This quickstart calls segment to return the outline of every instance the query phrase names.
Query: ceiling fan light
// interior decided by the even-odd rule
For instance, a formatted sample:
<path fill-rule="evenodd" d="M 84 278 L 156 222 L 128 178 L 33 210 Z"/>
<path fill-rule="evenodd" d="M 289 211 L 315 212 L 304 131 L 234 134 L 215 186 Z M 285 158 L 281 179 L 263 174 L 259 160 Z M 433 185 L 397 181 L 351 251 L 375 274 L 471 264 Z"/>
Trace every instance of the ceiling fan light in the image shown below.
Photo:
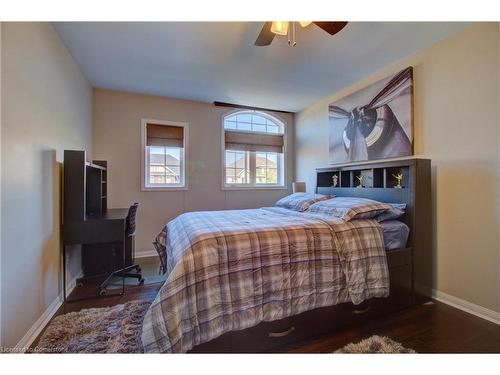
<path fill-rule="evenodd" d="M 287 35 L 289 23 L 288 21 L 273 21 L 271 27 L 271 32 L 278 35 Z"/>
<path fill-rule="evenodd" d="M 304 28 L 308 26 L 313 22 L 311 21 L 299 21 L 300 26 Z"/>

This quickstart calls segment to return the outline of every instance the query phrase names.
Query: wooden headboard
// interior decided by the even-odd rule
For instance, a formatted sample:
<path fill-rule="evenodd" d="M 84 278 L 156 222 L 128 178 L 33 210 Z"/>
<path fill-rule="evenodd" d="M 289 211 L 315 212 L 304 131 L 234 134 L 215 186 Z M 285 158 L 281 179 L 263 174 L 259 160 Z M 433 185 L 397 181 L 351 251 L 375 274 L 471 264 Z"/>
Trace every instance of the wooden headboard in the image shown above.
<path fill-rule="evenodd" d="M 413 276 L 415 289 L 418 293 L 430 296 L 433 284 L 432 224 L 431 177 L 431 161 L 427 159 L 413 159 L 359 164 L 347 164 L 317 169 L 316 192 L 323 194 L 331 194 L 342 197 L 362 197 L 388 203 L 406 203 L 407 207 L 405 216 L 401 219 L 410 227 L 410 233 L 408 247 L 412 249 L 413 265 Z M 393 176 L 403 174 L 401 188 L 397 187 L 397 179 Z M 333 187 L 333 176 L 338 178 L 338 185 Z M 358 177 L 362 176 L 362 187 L 357 187 L 360 185 Z"/>

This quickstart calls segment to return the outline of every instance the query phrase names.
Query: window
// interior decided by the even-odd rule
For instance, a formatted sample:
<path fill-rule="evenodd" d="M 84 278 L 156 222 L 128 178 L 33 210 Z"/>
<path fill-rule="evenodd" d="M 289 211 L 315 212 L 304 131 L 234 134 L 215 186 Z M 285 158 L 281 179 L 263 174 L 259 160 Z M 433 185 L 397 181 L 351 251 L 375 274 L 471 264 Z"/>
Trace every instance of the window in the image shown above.
<path fill-rule="evenodd" d="M 224 162 L 223 185 L 227 188 L 263 188 L 284 187 L 284 176 L 285 126 L 280 120 L 267 114 L 254 111 L 240 111 L 223 117 L 223 143 L 224 147 L 223 154 Z"/>
<path fill-rule="evenodd" d="M 186 187 L 185 164 L 185 154 L 187 135 L 187 124 L 183 123 L 152 120 L 142 120 L 143 157 L 142 186 L 143 190 L 166 190 Z"/>

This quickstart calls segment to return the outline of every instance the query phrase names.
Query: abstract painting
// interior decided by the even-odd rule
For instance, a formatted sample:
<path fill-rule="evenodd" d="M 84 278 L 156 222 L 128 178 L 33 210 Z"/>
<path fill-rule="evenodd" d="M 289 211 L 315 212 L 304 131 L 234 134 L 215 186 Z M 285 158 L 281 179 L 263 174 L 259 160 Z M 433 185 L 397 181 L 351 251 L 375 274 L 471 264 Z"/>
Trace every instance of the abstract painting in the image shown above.
<path fill-rule="evenodd" d="M 413 68 L 409 67 L 394 75 L 388 77 L 338 100 L 329 104 L 329 163 L 333 164 L 408 156 L 413 154 Z"/>

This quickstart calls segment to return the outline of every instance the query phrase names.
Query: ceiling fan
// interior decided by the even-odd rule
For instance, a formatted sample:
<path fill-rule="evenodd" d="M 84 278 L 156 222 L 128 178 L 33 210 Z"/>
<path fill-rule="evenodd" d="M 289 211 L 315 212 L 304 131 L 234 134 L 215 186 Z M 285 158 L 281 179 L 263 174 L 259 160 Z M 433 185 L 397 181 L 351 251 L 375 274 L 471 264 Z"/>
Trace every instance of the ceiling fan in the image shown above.
<path fill-rule="evenodd" d="M 301 21 L 297 22 L 283 21 L 269 21 L 264 23 L 263 27 L 254 44 L 256 46 L 269 46 L 276 35 L 288 35 L 289 40 L 288 41 L 290 46 L 295 46 L 296 44 L 295 36 L 296 32 L 296 22 L 303 28 L 307 27 L 312 24 L 316 25 L 331 35 L 335 35 L 345 27 L 348 22 L 323 22 Z"/>

